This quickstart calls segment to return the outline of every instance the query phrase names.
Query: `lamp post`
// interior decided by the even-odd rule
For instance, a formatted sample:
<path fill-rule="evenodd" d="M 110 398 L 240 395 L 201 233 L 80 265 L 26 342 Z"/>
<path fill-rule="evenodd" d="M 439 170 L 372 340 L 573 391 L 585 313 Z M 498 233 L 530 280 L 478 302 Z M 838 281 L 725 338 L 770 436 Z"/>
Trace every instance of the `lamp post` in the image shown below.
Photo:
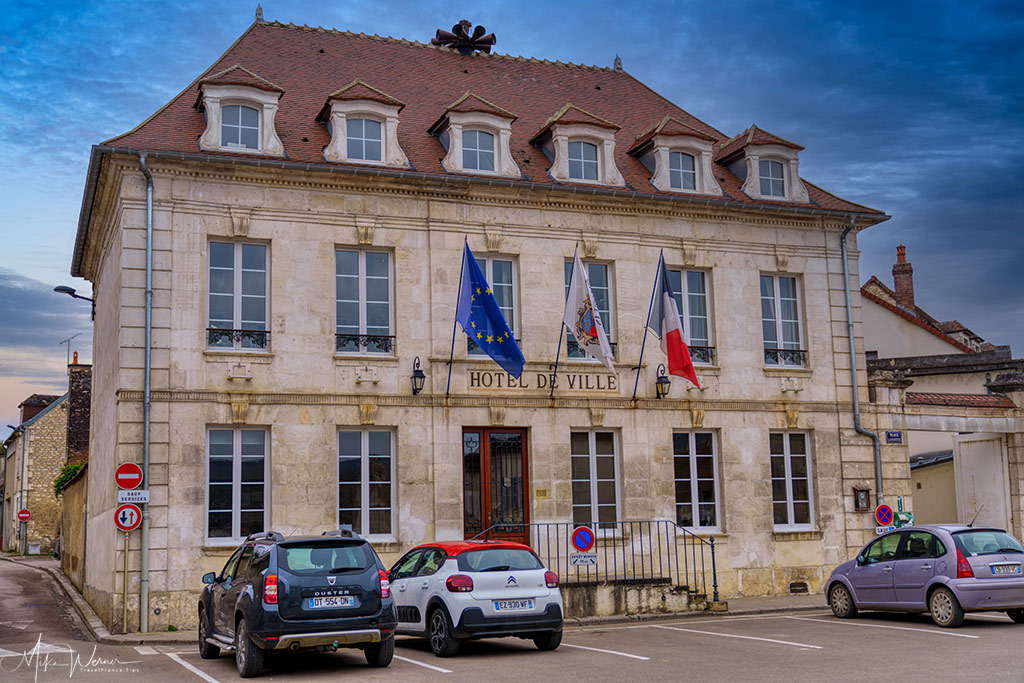
<path fill-rule="evenodd" d="M 668 395 L 670 389 L 671 383 L 670 379 L 666 376 L 666 369 L 664 364 L 660 364 L 657 371 L 658 375 L 656 382 L 656 398 L 661 399 Z"/>
<path fill-rule="evenodd" d="M 77 294 L 75 289 L 71 287 L 63 285 L 61 285 L 53 288 L 55 292 L 66 294 L 74 298 L 84 300 L 91 303 L 91 320 L 95 321 L 95 299 L 93 298 L 82 296 Z"/>
<path fill-rule="evenodd" d="M 411 377 L 412 389 L 413 395 L 417 395 L 423 390 L 426 377 L 420 368 L 420 358 L 417 356 L 414 361 L 413 368 L 413 372 Z"/>

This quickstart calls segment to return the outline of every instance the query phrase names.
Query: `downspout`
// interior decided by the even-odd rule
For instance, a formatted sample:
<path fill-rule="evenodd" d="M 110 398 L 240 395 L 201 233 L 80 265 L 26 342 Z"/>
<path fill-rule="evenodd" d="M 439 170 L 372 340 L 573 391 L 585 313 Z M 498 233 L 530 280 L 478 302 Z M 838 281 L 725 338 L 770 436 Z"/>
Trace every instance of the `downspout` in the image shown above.
<path fill-rule="evenodd" d="M 146 256 L 145 301 L 144 381 L 143 400 L 143 474 L 142 489 L 149 489 L 150 441 L 150 409 L 152 334 L 152 268 L 153 216 L 153 179 L 146 165 L 146 153 L 140 153 L 139 157 L 140 167 L 146 179 Z M 140 598 L 140 631 L 144 633 L 149 631 L 148 617 L 149 611 L 149 517 L 148 503 L 142 503 L 141 537 Z"/>
<path fill-rule="evenodd" d="M 876 499 L 878 506 L 884 503 L 880 440 L 877 434 L 862 427 L 861 422 L 857 368 L 854 335 L 854 326 L 849 279 L 847 236 L 855 227 L 855 217 L 851 216 L 849 225 L 843 232 L 841 236 L 841 249 L 846 307 L 850 362 L 851 369 L 854 425 L 857 433 L 870 437 L 873 443 L 876 486 Z"/>

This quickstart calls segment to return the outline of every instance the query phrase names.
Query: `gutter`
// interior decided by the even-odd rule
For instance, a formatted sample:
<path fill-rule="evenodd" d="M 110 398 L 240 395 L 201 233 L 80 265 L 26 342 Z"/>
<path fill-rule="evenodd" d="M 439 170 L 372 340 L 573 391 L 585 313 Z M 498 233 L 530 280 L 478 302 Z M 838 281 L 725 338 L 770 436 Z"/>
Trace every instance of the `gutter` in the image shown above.
<path fill-rule="evenodd" d="M 143 424 L 143 471 L 142 488 L 149 489 L 151 401 L 152 312 L 153 216 L 153 178 L 146 165 L 146 153 L 139 153 L 139 165 L 146 179 L 146 264 L 145 287 L 145 331 L 144 354 Z M 149 594 L 149 529 L 150 517 L 147 503 L 142 503 L 141 537 L 140 598 L 140 632 L 148 632 Z M 127 624 L 122 626 L 127 632 Z"/>
<path fill-rule="evenodd" d="M 874 464 L 876 484 L 876 501 L 879 506 L 884 503 L 883 483 L 881 461 L 880 440 L 877 434 L 862 427 L 861 422 L 857 368 L 854 334 L 854 326 L 849 278 L 847 235 L 855 228 L 855 215 L 849 215 L 849 226 L 842 232 L 840 241 L 843 270 L 850 361 L 851 371 L 854 425 L 856 432 L 872 439 L 874 455 Z"/>

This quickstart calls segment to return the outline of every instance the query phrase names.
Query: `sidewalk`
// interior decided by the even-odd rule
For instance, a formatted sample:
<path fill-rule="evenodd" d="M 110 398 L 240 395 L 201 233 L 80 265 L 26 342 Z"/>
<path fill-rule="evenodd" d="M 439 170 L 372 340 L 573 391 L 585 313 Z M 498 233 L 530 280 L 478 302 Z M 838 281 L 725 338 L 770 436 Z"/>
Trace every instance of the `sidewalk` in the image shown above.
<path fill-rule="evenodd" d="M 588 626 L 645 621 L 658 621 L 721 616 L 753 615 L 783 612 L 795 612 L 828 609 L 825 596 L 820 594 L 783 596 L 731 598 L 723 603 L 725 610 L 713 609 L 706 611 L 654 614 L 623 615 L 566 620 L 566 626 Z M 0 553 L 0 560 L 7 560 L 35 567 L 50 574 L 73 603 L 86 626 L 98 643 L 116 645 L 194 645 L 199 637 L 195 630 L 141 633 L 111 634 L 90 606 L 64 576 L 57 560 L 51 557 L 29 557 Z"/>

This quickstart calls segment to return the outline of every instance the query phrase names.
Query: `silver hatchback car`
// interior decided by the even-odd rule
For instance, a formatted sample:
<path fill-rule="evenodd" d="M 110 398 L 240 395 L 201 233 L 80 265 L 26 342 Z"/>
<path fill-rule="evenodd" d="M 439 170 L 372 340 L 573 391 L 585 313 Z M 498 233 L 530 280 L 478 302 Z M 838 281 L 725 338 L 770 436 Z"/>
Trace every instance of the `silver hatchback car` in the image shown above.
<path fill-rule="evenodd" d="M 1016 623 L 1024 623 L 1024 548 L 1019 541 L 1001 529 L 972 527 L 961 525 L 922 525 L 898 529 L 878 537 L 862 549 L 856 558 L 839 565 L 832 573 L 827 585 L 828 602 L 835 616 L 842 618 L 854 617 L 860 609 L 929 613 L 936 624 L 945 628 L 961 625 L 966 612 L 1003 611 Z"/>

